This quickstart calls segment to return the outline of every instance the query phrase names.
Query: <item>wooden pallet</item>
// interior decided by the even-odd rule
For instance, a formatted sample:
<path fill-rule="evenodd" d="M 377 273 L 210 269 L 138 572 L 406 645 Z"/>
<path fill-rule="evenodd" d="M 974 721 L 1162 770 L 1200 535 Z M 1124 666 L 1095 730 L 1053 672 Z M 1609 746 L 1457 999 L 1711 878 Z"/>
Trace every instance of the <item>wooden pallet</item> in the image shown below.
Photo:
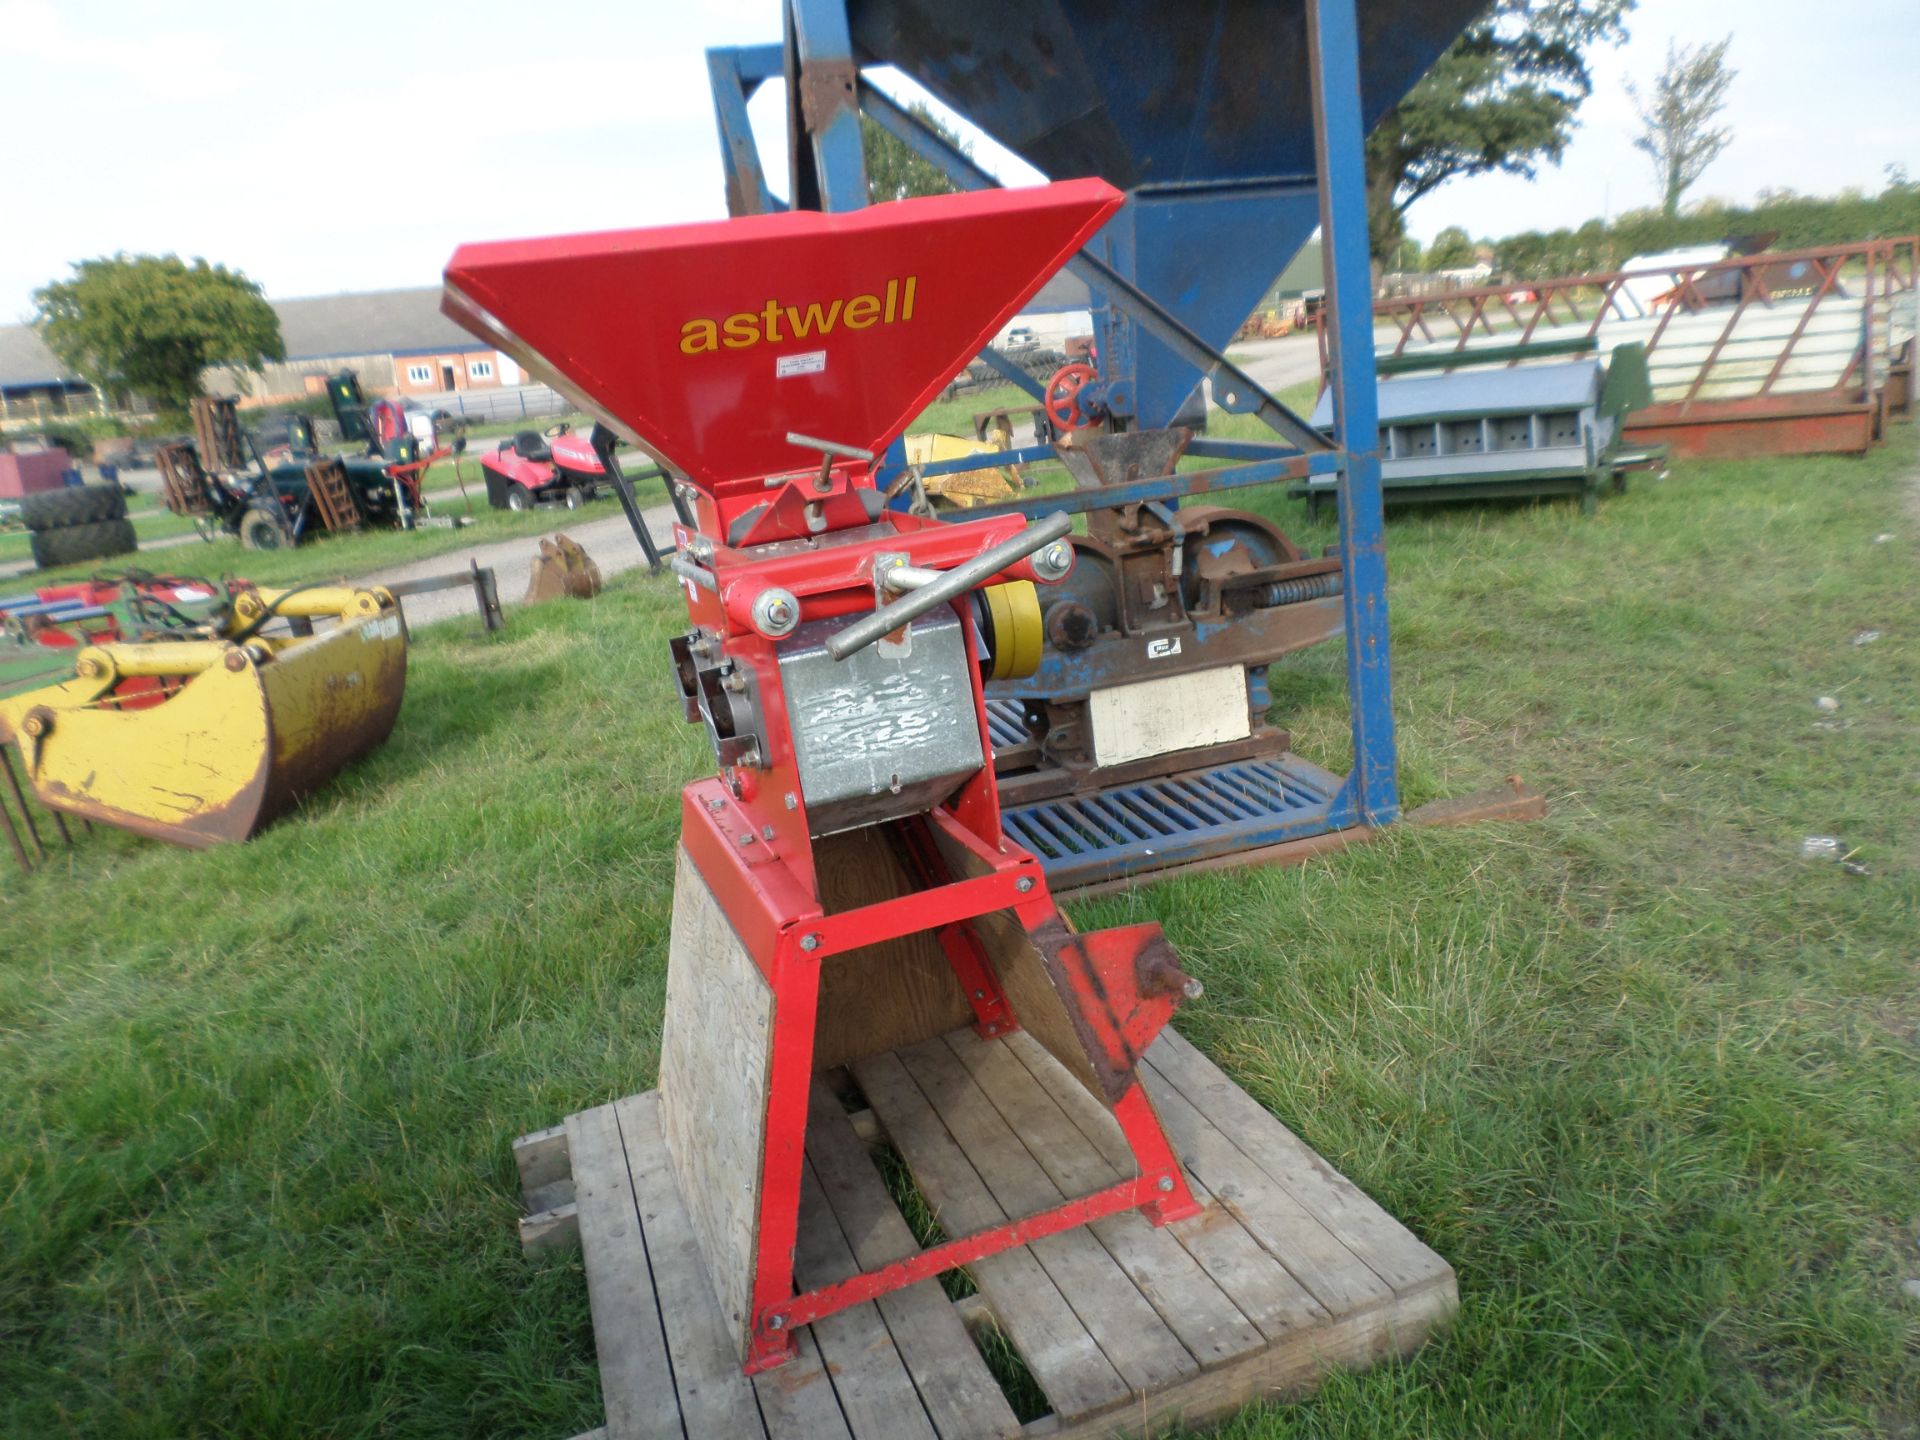
<path fill-rule="evenodd" d="M 356 532 L 362 528 L 362 519 L 359 508 L 351 489 L 345 465 L 336 457 L 326 457 L 309 462 L 305 468 L 305 477 L 317 509 L 327 530 L 334 533 Z"/>
<path fill-rule="evenodd" d="M 1161 1230 L 1131 1211 L 983 1260 L 970 1269 L 979 1294 L 954 1302 L 931 1280 L 799 1330 L 799 1358 L 770 1373 L 744 1378 L 663 1147 L 656 1091 L 585 1111 L 515 1144 L 528 1206 L 521 1237 L 530 1251 L 578 1241 L 585 1262 L 607 1422 L 598 1437 L 839 1437 L 843 1440 L 1141 1436 L 1222 1417 L 1261 1397 L 1303 1395 L 1334 1367 L 1358 1367 L 1417 1348 L 1458 1306 L 1449 1265 L 1334 1170 L 1175 1032 L 1163 1032 L 1142 1075 L 1205 1211 Z M 802 1285 L 818 1285 L 913 1253 L 916 1242 L 873 1162 L 870 1145 L 891 1144 L 948 1235 L 963 1234 L 1118 1180 L 1131 1157 L 1111 1116 L 1027 1035 L 986 1042 L 965 1029 L 854 1064 L 853 1075 L 869 1109 L 850 1112 L 824 1081 L 815 1087 L 796 1268 Z M 969 1331 L 990 1324 L 1011 1340 L 1053 1413 L 1020 1425 Z"/>

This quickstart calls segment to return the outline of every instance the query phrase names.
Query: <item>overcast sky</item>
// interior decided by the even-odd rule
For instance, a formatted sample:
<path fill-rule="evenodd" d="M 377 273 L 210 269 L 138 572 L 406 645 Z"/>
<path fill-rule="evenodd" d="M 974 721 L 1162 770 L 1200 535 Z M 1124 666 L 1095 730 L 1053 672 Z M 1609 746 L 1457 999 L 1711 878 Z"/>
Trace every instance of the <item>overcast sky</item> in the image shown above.
<path fill-rule="evenodd" d="M 69 260 L 121 250 L 206 256 L 242 268 L 276 298 L 433 283 L 458 242 L 719 217 L 725 208 L 702 49 L 778 39 L 775 0 L 553 0 L 472 0 L 436 7 L 346 0 L 293 6 L 252 0 L 0 0 L 0 128 L 9 146 L 8 222 L 0 231 L 0 321 L 27 318 L 34 288 L 64 274 Z M 1415 207 L 1410 225 L 1423 239 L 1456 222 L 1478 237 L 1557 226 L 1650 203 L 1657 193 L 1646 161 L 1629 147 L 1632 115 L 1620 81 L 1654 74 L 1672 37 L 1688 43 L 1733 33 L 1732 146 L 1695 192 L 1745 200 L 1767 185 L 1824 193 L 1852 184 L 1876 189 L 1889 162 L 1920 172 L 1920 6 L 1913 0 L 1643 0 L 1627 47 L 1598 57 L 1596 92 L 1564 165 L 1532 183 L 1495 177 L 1453 184 Z M 764 143 L 778 147 L 779 97 L 769 93 L 754 107 Z M 998 156 L 1003 179 L 1031 179 L 1031 172 Z"/>

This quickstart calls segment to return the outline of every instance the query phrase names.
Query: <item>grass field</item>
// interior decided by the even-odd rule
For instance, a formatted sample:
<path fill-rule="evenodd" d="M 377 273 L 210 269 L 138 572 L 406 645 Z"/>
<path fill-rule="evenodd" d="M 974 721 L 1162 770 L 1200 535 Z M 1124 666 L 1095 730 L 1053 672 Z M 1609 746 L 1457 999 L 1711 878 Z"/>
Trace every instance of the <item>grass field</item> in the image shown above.
<path fill-rule="evenodd" d="M 1583 520 L 1571 503 L 1411 512 L 1388 525 L 1404 799 L 1463 793 L 1518 771 L 1549 794 L 1543 824 L 1411 832 L 1298 869 L 1192 877 L 1072 908 L 1083 925 L 1158 918 L 1207 990 L 1181 1027 L 1254 1094 L 1456 1266 L 1460 1321 L 1412 1361 L 1336 1380 L 1313 1402 L 1248 1411 L 1224 1432 L 1236 1437 L 1913 1435 L 1920 1432 L 1920 1344 L 1902 1280 L 1920 1274 L 1920 1002 L 1915 995 L 1920 816 L 1920 459 L 1911 427 L 1867 459 L 1679 466 Z M 654 1082 L 678 787 L 711 763 L 701 731 L 680 723 L 664 643 L 684 622 L 673 584 L 631 573 L 597 602 L 517 610 L 496 640 L 457 622 L 418 637 L 406 707 L 392 741 L 295 817 L 245 847 L 197 855 L 98 833 L 42 874 L 6 885 L 0 984 L 0 1435 L 564 1437 L 601 1423 L 586 1295 L 577 1261 L 530 1266 L 517 1254 L 511 1137 Z M 1341 655 L 1323 648 L 1274 675 L 1276 708 L 1311 759 L 1346 764 Z M 1806 834 L 1843 836 L 1869 875 L 1797 858 Z M 1257 502 L 1317 544 L 1296 506 L 1265 491 Z"/>

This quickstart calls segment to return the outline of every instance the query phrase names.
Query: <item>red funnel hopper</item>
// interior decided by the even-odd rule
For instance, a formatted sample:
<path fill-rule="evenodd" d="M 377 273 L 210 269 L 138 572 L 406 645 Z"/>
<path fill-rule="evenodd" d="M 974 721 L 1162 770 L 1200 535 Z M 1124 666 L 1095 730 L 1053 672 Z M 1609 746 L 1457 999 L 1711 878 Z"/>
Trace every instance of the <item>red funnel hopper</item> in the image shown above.
<path fill-rule="evenodd" d="M 950 195 L 883 204 L 852 213 L 790 212 L 701 224 L 462 246 L 447 267 L 444 310 L 605 421 L 645 444 L 707 490 L 805 466 L 809 459 L 784 438 L 791 430 L 879 452 L 917 415 L 1121 203 L 1121 194 L 1101 180 L 1077 180 L 1031 189 Z"/>

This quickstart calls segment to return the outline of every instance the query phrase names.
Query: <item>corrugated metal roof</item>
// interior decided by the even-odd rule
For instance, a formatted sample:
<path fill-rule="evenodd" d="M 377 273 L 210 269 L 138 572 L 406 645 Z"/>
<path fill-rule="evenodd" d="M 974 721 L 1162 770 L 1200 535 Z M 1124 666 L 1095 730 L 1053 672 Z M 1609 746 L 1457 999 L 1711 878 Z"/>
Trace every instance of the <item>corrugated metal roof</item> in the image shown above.
<path fill-rule="evenodd" d="M 0 387 L 48 386 L 78 381 L 47 349 L 35 331 L 24 325 L 0 327 Z"/>
<path fill-rule="evenodd" d="M 273 301 L 290 362 L 349 356 L 491 349 L 439 313 L 441 290 L 437 287 L 415 288 Z M 77 380 L 44 345 L 31 326 L 0 326 L 0 387 L 48 385 Z"/>
<path fill-rule="evenodd" d="M 437 286 L 275 301 L 289 361 L 342 356 L 491 348 L 439 313 L 441 290 Z"/>

